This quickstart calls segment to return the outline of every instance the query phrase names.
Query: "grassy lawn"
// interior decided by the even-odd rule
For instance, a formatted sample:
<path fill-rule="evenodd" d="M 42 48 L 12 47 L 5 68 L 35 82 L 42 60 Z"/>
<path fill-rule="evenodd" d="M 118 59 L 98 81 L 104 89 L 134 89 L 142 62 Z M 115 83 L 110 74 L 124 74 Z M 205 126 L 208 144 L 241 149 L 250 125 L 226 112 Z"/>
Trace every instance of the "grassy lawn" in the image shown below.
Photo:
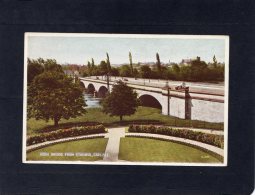
<path fill-rule="evenodd" d="M 106 146 L 108 139 L 102 138 L 97 138 L 95 139 L 88 139 L 76 141 L 67 142 L 54 145 L 50 146 L 40 149 L 27 153 L 27 160 L 38 161 L 61 161 L 91 161 L 102 160 L 103 158 L 104 157 L 100 156 L 93 155 L 93 153 L 97 153 L 101 154 L 105 152 Z M 75 156 L 75 153 L 85 153 L 90 154 L 93 156 Z M 50 155 L 54 153 L 61 153 L 64 155 L 62 156 L 52 156 Z M 41 156 L 40 153 L 45 153 L 43 152 L 49 153 L 49 156 Z M 65 153 L 74 153 L 74 156 L 65 156 Z"/>
<path fill-rule="evenodd" d="M 137 138 L 128 137 L 124 138 L 121 138 L 120 147 L 119 159 L 124 160 L 135 162 L 168 162 L 199 163 L 222 163 L 218 159 L 203 151 L 195 148 L 180 144 L 172 142 L 166 141 L 156 140 L 144 138 Z"/>
<path fill-rule="evenodd" d="M 167 125 L 174 126 L 188 126 L 186 127 L 192 126 L 200 128 L 217 129 L 223 129 L 223 123 L 212 123 L 197 121 L 186 120 L 182 119 L 178 119 L 174 117 L 169 116 L 165 116 L 161 114 L 161 110 L 153 108 L 145 107 L 139 107 L 137 111 L 134 115 L 128 116 L 124 116 L 124 120 L 122 124 L 119 123 L 119 117 L 111 117 L 103 113 L 100 108 L 93 108 L 87 109 L 87 113 L 82 116 L 76 118 L 72 118 L 68 120 L 62 120 L 58 123 L 62 124 L 64 123 L 87 122 L 97 122 L 102 123 L 106 126 L 127 126 L 127 123 L 142 122 L 146 124 L 154 122 Z M 46 127 L 53 125 L 53 121 L 46 122 L 42 120 L 29 119 L 27 123 L 27 134 L 29 135 L 38 133 L 36 131 Z"/>

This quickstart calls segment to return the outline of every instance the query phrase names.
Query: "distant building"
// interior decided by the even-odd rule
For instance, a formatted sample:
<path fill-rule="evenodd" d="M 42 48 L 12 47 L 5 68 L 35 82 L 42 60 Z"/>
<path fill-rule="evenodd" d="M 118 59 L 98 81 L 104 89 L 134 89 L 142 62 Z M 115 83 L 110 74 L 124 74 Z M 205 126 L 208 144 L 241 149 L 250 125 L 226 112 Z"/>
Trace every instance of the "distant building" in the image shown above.
<path fill-rule="evenodd" d="M 79 76 L 79 71 L 75 70 L 74 73 L 75 76 Z"/>
<path fill-rule="evenodd" d="M 70 70 L 64 70 L 64 74 L 68 76 L 73 77 L 74 76 L 74 72 Z"/>
<path fill-rule="evenodd" d="M 199 61 L 200 61 L 200 57 L 196 56 L 198 57 L 191 59 L 182 59 L 181 63 L 179 64 L 187 65 L 191 65 L 192 62 L 196 60 Z"/>
<path fill-rule="evenodd" d="M 64 73 L 69 76 L 71 77 L 78 76 L 79 76 L 79 73 L 76 69 L 75 71 L 69 70 L 64 70 Z"/>

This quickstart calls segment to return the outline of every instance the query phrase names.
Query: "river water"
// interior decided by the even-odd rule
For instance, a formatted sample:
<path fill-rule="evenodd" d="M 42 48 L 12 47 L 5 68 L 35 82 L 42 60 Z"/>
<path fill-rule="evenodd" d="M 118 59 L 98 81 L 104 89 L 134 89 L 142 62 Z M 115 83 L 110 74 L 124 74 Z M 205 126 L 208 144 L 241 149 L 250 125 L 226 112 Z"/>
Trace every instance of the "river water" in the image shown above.
<path fill-rule="evenodd" d="M 87 106 L 85 107 L 88 108 L 97 108 L 101 107 L 100 102 L 100 100 L 103 98 L 98 98 L 93 96 L 93 94 L 85 93 L 84 94 L 84 99 Z"/>

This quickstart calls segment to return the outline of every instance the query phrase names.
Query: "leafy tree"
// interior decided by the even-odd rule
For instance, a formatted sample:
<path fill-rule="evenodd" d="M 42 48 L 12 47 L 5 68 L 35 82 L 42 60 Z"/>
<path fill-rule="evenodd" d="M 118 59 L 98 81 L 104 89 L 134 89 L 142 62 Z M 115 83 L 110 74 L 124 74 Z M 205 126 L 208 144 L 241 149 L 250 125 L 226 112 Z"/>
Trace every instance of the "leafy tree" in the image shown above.
<path fill-rule="evenodd" d="M 101 74 L 99 66 L 95 66 L 93 69 L 91 74 L 94 75 L 99 76 L 97 75 L 102 75 L 102 72 Z"/>
<path fill-rule="evenodd" d="M 152 72 L 149 66 L 145 65 L 141 67 L 140 72 L 142 78 L 150 78 L 152 73 Z"/>
<path fill-rule="evenodd" d="M 132 56 L 131 52 L 129 52 L 129 61 L 130 63 L 131 75 L 133 75 L 133 69 Z"/>
<path fill-rule="evenodd" d="M 167 68 L 163 66 L 162 68 L 161 66 L 161 74 L 156 76 L 159 78 L 168 79 L 168 72 Z"/>
<path fill-rule="evenodd" d="M 216 66 L 217 66 L 218 63 L 216 58 L 214 54 L 213 59 L 213 65 Z"/>
<path fill-rule="evenodd" d="M 109 116 L 118 116 L 120 117 L 120 121 L 122 121 L 123 116 L 127 115 L 131 115 L 135 113 L 137 108 L 139 105 L 139 101 L 137 97 L 137 93 L 131 88 L 121 81 L 119 81 L 113 86 L 111 94 L 110 92 L 103 101 L 102 106 L 103 104 L 103 112 L 104 112 L 111 115 Z"/>
<path fill-rule="evenodd" d="M 155 69 L 151 69 L 151 71 L 148 77 L 148 78 L 157 79 L 161 78 L 162 76 L 162 74 L 156 70 Z"/>
<path fill-rule="evenodd" d="M 86 77 L 90 75 L 86 74 L 88 73 L 86 72 L 85 71 L 81 73 L 82 77 Z"/>
<path fill-rule="evenodd" d="M 85 113 L 85 103 L 83 98 L 82 89 L 79 84 L 79 82 L 75 83 L 73 82 L 72 78 L 69 77 L 58 71 L 55 70 L 51 71 L 45 71 L 41 74 L 35 77 L 31 84 L 28 88 L 28 118 L 35 117 L 38 121 L 38 119 L 42 119 L 47 121 L 50 119 L 54 120 L 54 125 L 57 126 L 61 118 L 67 119 L 76 117 Z"/>
<path fill-rule="evenodd" d="M 125 77 L 129 77 L 133 74 L 131 74 L 131 69 L 129 65 L 124 65 L 120 67 L 120 76 Z"/>
<path fill-rule="evenodd" d="M 38 58 L 37 60 L 29 59 L 29 57 L 27 61 L 28 65 L 28 84 L 30 84 L 35 77 L 36 76 L 40 74 L 44 71 L 55 71 L 59 72 L 64 73 L 62 68 L 61 65 L 57 64 L 56 60 L 54 59 L 48 59 L 44 60 L 43 58 Z"/>
<path fill-rule="evenodd" d="M 92 73 L 91 75 L 92 71 L 91 63 L 88 61 L 87 65 L 88 69 L 88 73 L 91 77 Z"/>
<path fill-rule="evenodd" d="M 94 63 L 94 59 L 92 58 L 91 66 L 92 68 L 93 69 L 95 65 Z"/>
<path fill-rule="evenodd" d="M 208 68 L 206 63 L 203 61 L 201 61 L 198 57 L 197 59 L 192 61 L 191 64 L 190 80 L 194 81 L 198 81 L 201 80 L 199 81 L 205 80 L 207 75 L 206 74 Z"/>
<path fill-rule="evenodd" d="M 27 61 L 27 80 L 28 84 L 30 84 L 36 76 L 40 74 L 44 71 L 44 67 L 43 64 L 42 64 L 37 60 L 32 60 L 28 58 Z"/>
<path fill-rule="evenodd" d="M 180 71 L 180 67 L 176 64 L 175 63 L 172 67 L 172 69 L 174 73 L 175 74 L 179 74 Z"/>
<path fill-rule="evenodd" d="M 138 68 L 134 68 L 133 73 L 133 75 L 136 79 L 139 75 L 139 73 L 137 69 Z"/>
<path fill-rule="evenodd" d="M 44 60 L 42 59 L 44 66 L 45 71 L 54 71 L 62 73 L 64 73 L 62 68 L 61 65 L 57 64 L 56 60 L 54 59 L 50 59 Z"/>
<path fill-rule="evenodd" d="M 104 75 L 108 73 L 108 67 L 106 62 L 105 61 L 101 61 L 99 67 L 99 71 L 101 75 Z"/>
<path fill-rule="evenodd" d="M 111 69 L 111 76 L 119 76 L 119 70 L 117 68 L 113 67 Z"/>
<path fill-rule="evenodd" d="M 179 74 L 180 72 L 179 78 L 182 80 L 192 80 L 192 71 L 191 73 L 192 70 L 190 66 L 182 66 L 181 65 L 180 70 Z"/>

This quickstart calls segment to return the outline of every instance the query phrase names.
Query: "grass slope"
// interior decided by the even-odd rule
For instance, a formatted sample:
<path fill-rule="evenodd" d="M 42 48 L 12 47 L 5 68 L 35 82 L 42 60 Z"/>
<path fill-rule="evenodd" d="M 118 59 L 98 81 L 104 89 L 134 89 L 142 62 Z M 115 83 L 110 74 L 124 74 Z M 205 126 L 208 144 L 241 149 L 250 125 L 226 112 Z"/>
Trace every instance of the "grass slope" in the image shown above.
<path fill-rule="evenodd" d="M 85 153 L 92 153 L 90 154 L 97 153 L 101 153 L 101 154 L 105 152 L 106 146 L 108 139 L 102 138 L 97 138 L 95 139 L 88 139 L 76 141 L 67 142 L 54 145 L 50 146 L 30 152 L 27 155 L 27 160 L 36 161 L 66 161 L 79 161 L 77 160 L 84 161 L 92 161 L 101 160 L 104 158 L 102 157 L 96 156 L 40 156 L 40 153 L 45 152 L 49 153 L 49 155 L 53 153 L 80 153 L 78 152 Z"/>
<path fill-rule="evenodd" d="M 170 116 L 166 116 L 161 114 L 161 110 L 153 108 L 145 107 L 139 107 L 137 111 L 134 115 L 128 116 L 124 116 L 124 123 L 133 122 L 143 122 L 148 123 L 157 121 L 162 124 L 173 126 L 182 126 L 187 127 L 192 126 L 200 128 L 217 129 L 223 129 L 223 123 L 212 123 L 197 121 L 195 121 L 180 119 Z M 103 124 L 107 126 L 119 126 L 119 117 L 111 117 L 103 113 L 100 108 L 90 108 L 92 109 L 87 109 L 87 113 L 81 116 L 67 120 L 61 119 L 60 124 L 66 123 L 85 122 L 98 122 Z M 49 126 L 53 126 L 53 121 L 46 122 L 42 120 L 29 119 L 27 122 L 27 134 L 29 135 L 39 133 L 36 131 Z"/>
<path fill-rule="evenodd" d="M 121 138 L 120 147 L 119 159 L 124 160 L 135 162 L 166 162 L 197 163 L 222 163 L 218 159 L 203 151 L 195 148 L 180 144 L 168 141 L 155 140 L 151 139 L 143 138 L 132 138 L 129 137 L 125 138 Z"/>

